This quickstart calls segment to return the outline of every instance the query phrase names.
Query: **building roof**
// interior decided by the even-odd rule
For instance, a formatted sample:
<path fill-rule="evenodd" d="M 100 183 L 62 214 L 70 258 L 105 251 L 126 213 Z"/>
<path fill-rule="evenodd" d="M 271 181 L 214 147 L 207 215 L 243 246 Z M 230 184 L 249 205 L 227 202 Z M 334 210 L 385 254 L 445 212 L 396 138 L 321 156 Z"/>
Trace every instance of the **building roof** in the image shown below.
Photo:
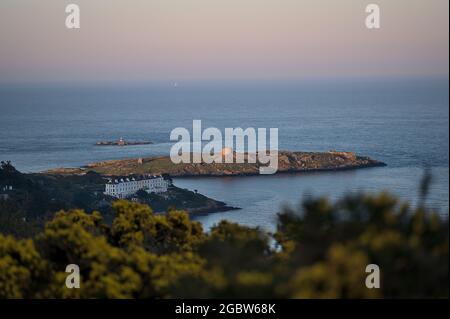
<path fill-rule="evenodd" d="M 149 180 L 156 179 L 160 179 L 164 178 L 160 175 L 142 175 L 138 176 L 119 177 L 112 179 L 111 178 L 108 180 L 108 184 L 118 184 L 136 181 Z"/>

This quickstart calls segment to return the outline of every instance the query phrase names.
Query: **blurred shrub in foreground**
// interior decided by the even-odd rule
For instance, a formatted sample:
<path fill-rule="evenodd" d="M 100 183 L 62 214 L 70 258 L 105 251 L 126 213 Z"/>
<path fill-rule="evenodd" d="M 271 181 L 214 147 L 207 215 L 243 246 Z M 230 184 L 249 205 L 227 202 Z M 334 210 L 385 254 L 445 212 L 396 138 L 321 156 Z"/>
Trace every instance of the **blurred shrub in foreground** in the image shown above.
<path fill-rule="evenodd" d="M 30 239 L 18 239 L 0 234 L 0 298 L 7 298 L 206 298 L 220 297 L 329 298 L 420 298 L 449 297 L 449 235 L 448 220 L 422 208 L 412 209 L 386 194 L 374 196 L 360 194 L 347 197 L 334 204 L 325 199 L 307 199 L 299 209 L 288 208 L 279 214 L 276 234 L 223 221 L 205 233 L 199 223 L 191 220 L 184 211 L 171 211 L 164 215 L 157 215 L 147 206 L 120 200 L 114 204 L 115 218 L 110 226 L 106 224 L 99 213 L 88 214 L 81 210 L 60 211 L 46 225 L 44 230 Z M 381 271 L 381 289 L 368 289 L 364 283 L 367 275 L 365 271 L 367 264 L 377 264 Z M 67 264 L 76 264 L 80 266 L 81 289 L 68 289 L 65 285 Z"/>

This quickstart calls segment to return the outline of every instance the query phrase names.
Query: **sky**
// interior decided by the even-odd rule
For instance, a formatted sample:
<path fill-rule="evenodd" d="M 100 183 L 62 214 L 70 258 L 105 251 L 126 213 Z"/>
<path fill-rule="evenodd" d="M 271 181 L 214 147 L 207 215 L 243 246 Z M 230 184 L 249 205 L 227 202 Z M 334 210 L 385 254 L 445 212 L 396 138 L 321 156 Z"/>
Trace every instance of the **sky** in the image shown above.
<path fill-rule="evenodd" d="M 449 0 L 193 0 L 0 0 L 0 83 L 95 82 L 115 82 L 215 80 L 280 80 L 345 78 L 448 77 L 449 29 Z M 78 4 L 81 10 L 81 29 L 71 31 L 65 27 L 65 6 L 71 3 Z M 370 30 L 365 27 L 365 7 L 371 3 L 377 3 L 381 9 L 381 29 Z"/>

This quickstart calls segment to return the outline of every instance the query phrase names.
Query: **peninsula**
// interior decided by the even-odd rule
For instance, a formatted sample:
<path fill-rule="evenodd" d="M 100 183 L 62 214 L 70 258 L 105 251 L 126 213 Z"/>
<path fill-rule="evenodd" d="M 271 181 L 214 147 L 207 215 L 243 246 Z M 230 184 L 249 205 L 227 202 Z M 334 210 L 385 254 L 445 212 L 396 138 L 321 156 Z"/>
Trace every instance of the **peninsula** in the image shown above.
<path fill-rule="evenodd" d="M 173 177 L 184 177 L 229 176 L 240 176 L 259 175 L 259 169 L 261 164 L 257 163 L 209 163 L 187 163 L 173 164 L 169 156 L 160 156 L 147 158 L 115 160 L 93 163 L 80 168 L 59 168 L 50 170 L 45 172 L 47 174 L 54 174 L 83 175 L 90 171 L 98 173 L 105 176 L 125 176 L 135 174 L 143 174 L 166 175 Z M 359 156 L 351 152 L 339 152 L 335 151 L 323 152 L 300 152 L 280 151 L 278 158 L 278 169 L 277 173 L 292 173 L 322 171 L 331 171 L 355 169 L 361 168 L 386 166 L 385 163 L 363 156 Z"/>
<path fill-rule="evenodd" d="M 19 171 L 9 162 L 0 161 L 0 221 L 0 230 L 7 224 L 20 235 L 22 227 L 42 229 L 46 221 L 52 218 L 55 212 L 60 210 L 83 209 L 88 212 L 97 211 L 101 212 L 107 222 L 114 218 L 112 204 L 119 199 L 105 189 L 111 179 L 91 171 L 81 175 L 66 175 L 34 173 L 23 173 Z M 163 192 L 140 190 L 133 194 L 129 194 L 125 198 L 131 201 L 150 205 L 155 213 L 162 214 L 173 209 L 185 211 L 191 215 L 200 215 L 238 209 L 223 202 L 210 198 L 199 193 L 195 190 L 184 189 L 172 184 L 170 179 L 166 177 L 167 185 Z"/>

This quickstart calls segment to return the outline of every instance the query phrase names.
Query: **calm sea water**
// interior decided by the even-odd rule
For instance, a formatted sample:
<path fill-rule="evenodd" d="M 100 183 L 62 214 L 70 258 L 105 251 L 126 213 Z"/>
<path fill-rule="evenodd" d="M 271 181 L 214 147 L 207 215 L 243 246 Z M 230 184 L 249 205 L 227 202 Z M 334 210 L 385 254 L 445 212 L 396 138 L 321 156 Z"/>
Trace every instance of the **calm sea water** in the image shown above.
<path fill-rule="evenodd" d="M 296 204 L 304 195 L 328 195 L 333 199 L 347 192 L 388 190 L 411 202 L 416 202 L 418 184 L 425 167 L 431 167 L 434 177 L 428 204 L 448 214 L 449 190 L 449 137 L 448 80 L 355 81 L 300 83 L 220 84 L 181 84 L 177 87 L 149 85 L 121 87 L 4 87 L 0 88 L 0 160 L 11 160 L 20 171 L 34 172 L 56 167 L 74 167 L 101 160 L 168 154 L 170 147 L 169 134 L 174 127 L 192 128 L 192 119 L 201 119 L 204 127 L 279 127 L 279 149 L 310 151 L 346 150 L 369 156 L 387 163 L 387 167 L 361 170 L 349 172 L 226 178 L 176 179 L 176 185 L 195 190 L 243 209 L 199 218 L 208 227 L 224 218 L 250 225 L 259 225 L 271 230 L 277 212 L 285 203 Z M 94 143 L 100 140 L 113 140 L 122 136 L 130 140 L 151 139 L 155 144 L 120 148 L 114 147 L 94 147 Z"/>

